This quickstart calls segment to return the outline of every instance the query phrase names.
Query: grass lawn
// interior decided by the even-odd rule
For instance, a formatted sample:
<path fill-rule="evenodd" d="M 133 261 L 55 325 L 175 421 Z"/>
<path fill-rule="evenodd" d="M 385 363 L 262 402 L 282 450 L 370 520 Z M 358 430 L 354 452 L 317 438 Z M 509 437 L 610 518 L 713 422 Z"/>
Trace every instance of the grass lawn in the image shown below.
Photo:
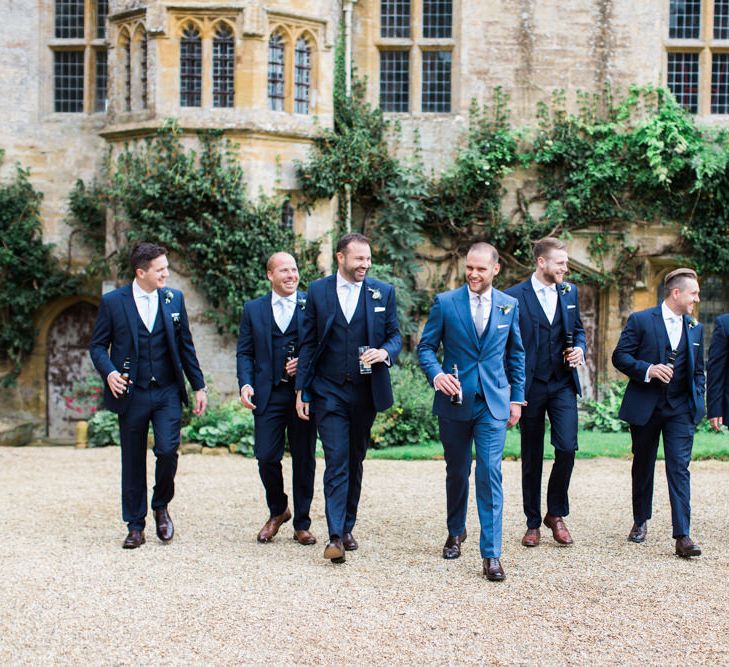
<path fill-rule="evenodd" d="M 590 431 L 580 431 L 578 438 L 579 443 L 578 458 L 608 457 L 613 458 L 627 458 L 631 456 L 630 433 L 605 433 Z M 712 459 L 729 460 L 729 432 L 725 429 L 720 433 L 697 432 L 695 436 L 692 456 L 693 460 Z M 441 443 L 428 443 L 420 446 L 392 447 L 378 450 L 370 449 L 367 456 L 372 459 L 390 459 L 413 460 L 443 459 L 443 449 Z M 504 458 L 513 459 L 519 458 L 520 450 L 519 431 L 508 430 L 504 454 Z M 552 459 L 554 450 L 549 443 L 548 434 L 545 438 L 545 459 Z M 659 460 L 663 458 L 662 445 L 658 453 Z"/>

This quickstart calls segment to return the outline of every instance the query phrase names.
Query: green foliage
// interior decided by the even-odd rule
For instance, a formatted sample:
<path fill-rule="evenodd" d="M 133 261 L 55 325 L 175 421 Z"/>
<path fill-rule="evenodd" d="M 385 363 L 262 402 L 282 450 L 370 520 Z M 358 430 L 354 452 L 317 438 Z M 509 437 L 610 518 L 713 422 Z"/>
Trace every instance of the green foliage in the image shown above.
<path fill-rule="evenodd" d="M 601 387 L 600 392 L 603 400 L 596 400 L 586 399 L 581 401 L 581 406 L 584 412 L 584 416 L 581 424 L 582 428 L 589 431 L 612 432 L 629 431 L 628 424 L 618 418 L 618 413 L 627 384 L 627 381 L 614 381 L 605 386 Z"/>
<path fill-rule="evenodd" d="M 88 448 L 101 447 L 113 445 L 120 446 L 120 439 L 118 417 L 115 413 L 107 410 L 99 410 L 91 416 L 88 422 Z"/>
<path fill-rule="evenodd" d="M 103 188 L 95 180 L 89 188 L 78 178 L 69 196 L 69 214 L 68 223 L 73 228 L 72 235 L 79 234 L 81 241 L 91 249 L 94 257 L 103 259 L 105 251 L 106 227 L 106 211 Z"/>
<path fill-rule="evenodd" d="M 43 242 L 39 208 L 42 195 L 34 189 L 29 180 L 29 171 L 17 166 L 14 178 L 0 184 L 0 284 L 3 288 L 0 292 L 0 363 L 8 363 L 11 371 L 2 379 L 2 385 L 8 386 L 16 379 L 24 359 L 33 349 L 36 332 L 34 318 L 40 308 L 54 299 L 74 293 L 79 288 L 79 281 L 62 270 L 52 253 L 53 246 Z M 0 166 L 5 152 L 0 150 Z"/>
<path fill-rule="evenodd" d="M 181 128 L 169 120 L 153 137 L 134 149 L 129 147 L 118 157 L 108 189 L 108 197 L 117 212 L 122 213 L 130 228 L 127 237 L 130 243 L 142 240 L 156 241 L 172 251 L 194 282 L 206 296 L 211 307 L 206 314 L 217 326 L 220 333 L 236 333 L 243 303 L 269 289 L 264 269 L 267 258 L 275 251 L 287 250 L 295 254 L 296 240 L 292 231 L 281 224 L 281 199 L 262 196 L 255 203 L 246 198 L 243 172 L 234 153 L 234 146 L 223 140 L 222 131 L 200 132 L 201 152 L 183 149 Z M 317 276 L 316 263 L 317 246 L 299 241 L 298 259 L 304 281 Z"/>
<path fill-rule="evenodd" d="M 193 416 L 189 424 L 182 429 L 182 440 L 200 443 L 207 447 L 229 446 L 233 445 L 238 453 L 248 456 L 253 456 L 254 440 L 254 425 L 252 413 L 243 407 L 237 399 L 214 407 L 210 407 L 201 416 Z"/>
<path fill-rule="evenodd" d="M 437 419 L 432 415 L 433 391 L 422 372 L 414 361 L 405 360 L 391 370 L 391 375 L 394 397 L 394 405 L 384 413 L 379 413 L 372 428 L 371 439 L 374 447 L 378 449 L 395 446 L 412 445 L 428 446 L 439 442 Z"/>

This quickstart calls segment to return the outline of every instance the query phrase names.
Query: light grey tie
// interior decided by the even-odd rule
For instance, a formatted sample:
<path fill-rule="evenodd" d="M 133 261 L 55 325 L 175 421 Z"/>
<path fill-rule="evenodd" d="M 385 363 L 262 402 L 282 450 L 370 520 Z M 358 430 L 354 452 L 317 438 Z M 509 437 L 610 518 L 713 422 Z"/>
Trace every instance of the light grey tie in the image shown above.
<path fill-rule="evenodd" d="M 345 317 L 348 323 L 350 322 L 353 316 L 356 307 L 355 294 L 355 285 L 347 282 L 348 293 L 346 301 L 346 306 Z"/>
<path fill-rule="evenodd" d="M 549 298 L 548 287 L 543 287 L 541 291 L 542 295 L 542 305 L 546 316 L 550 324 L 553 322 L 556 308 L 553 308 Z"/>
<path fill-rule="evenodd" d="M 474 322 L 478 337 L 482 336 L 484 329 L 484 302 L 481 295 L 476 296 L 477 304 L 474 318 Z"/>
<path fill-rule="evenodd" d="M 144 299 L 145 307 L 145 325 L 149 332 L 151 333 L 153 327 L 153 323 L 151 321 L 151 298 L 149 294 L 145 294 L 141 297 Z"/>
<path fill-rule="evenodd" d="M 669 336 L 672 349 L 677 349 L 680 341 L 681 331 L 680 327 L 681 319 L 677 317 L 671 317 L 671 335 Z"/>
<path fill-rule="evenodd" d="M 283 332 L 285 331 L 283 325 L 285 317 L 285 305 L 283 299 L 279 299 L 276 303 L 275 321 L 280 330 Z"/>

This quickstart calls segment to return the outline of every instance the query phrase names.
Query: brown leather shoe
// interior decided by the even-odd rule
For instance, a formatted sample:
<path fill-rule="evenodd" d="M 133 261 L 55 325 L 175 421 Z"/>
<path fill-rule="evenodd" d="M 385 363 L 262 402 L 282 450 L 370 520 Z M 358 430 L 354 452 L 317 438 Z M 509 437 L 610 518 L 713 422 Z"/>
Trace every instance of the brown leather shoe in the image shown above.
<path fill-rule="evenodd" d="M 630 531 L 628 536 L 628 540 L 635 543 L 640 543 L 644 542 L 647 536 L 647 522 L 643 522 L 642 524 L 638 524 L 634 523 Z"/>
<path fill-rule="evenodd" d="M 483 558 L 483 573 L 489 581 L 503 581 L 505 578 L 505 574 L 499 558 Z"/>
<path fill-rule="evenodd" d="M 540 541 L 540 530 L 537 528 L 528 528 L 525 533 L 521 541 L 521 544 L 526 547 L 535 547 L 539 545 Z"/>
<path fill-rule="evenodd" d="M 679 556 L 685 558 L 695 557 L 701 555 L 701 550 L 698 544 L 694 543 L 689 536 L 681 536 L 676 539 L 675 553 Z"/>
<path fill-rule="evenodd" d="M 145 538 L 143 530 L 131 529 L 123 543 L 123 549 L 134 549 L 139 547 L 145 543 Z"/>
<path fill-rule="evenodd" d="M 345 533 L 342 539 L 343 546 L 346 551 L 353 551 L 358 549 L 358 544 L 354 537 L 353 537 L 352 533 Z"/>
<path fill-rule="evenodd" d="M 314 535 L 308 530 L 303 529 L 301 530 L 295 530 L 293 535 L 293 539 L 297 542 L 302 545 L 311 545 L 316 544 L 316 539 Z"/>
<path fill-rule="evenodd" d="M 159 539 L 164 543 L 168 543 L 173 539 L 174 533 L 174 526 L 166 507 L 158 510 L 154 510 L 154 517 L 156 525 L 156 533 Z"/>
<path fill-rule="evenodd" d="M 461 544 L 466 541 L 467 533 L 465 528 L 463 534 L 459 536 L 455 536 L 449 535 L 444 545 L 442 553 L 444 559 L 455 559 L 461 556 Z"/>
<path fill-rule="evenodd" d="M 257 536 L 257 541 L 260 543 L 269 543 L 277 533 L 281 525 L 291 519 L 291 511 L 287 508 L 284 513 L 270 518 L 264 525 Z"/>
<path fill-rule="evenodd" d="M 572 545 L 573 541 L 562 517 L 558 517 L 548 514 L 544 518 L 544 525 L 552 530 L 553 537 L 559 544 L 566 545 Z"/>
<path fill-rule="evenodd" d="M 330 539 L 325 548 L 323 555 L 325 559 L 329 559 L 334 563 L 341 563 L 345 562 L 345 550 L 341 539 L 337 537 Z"/>

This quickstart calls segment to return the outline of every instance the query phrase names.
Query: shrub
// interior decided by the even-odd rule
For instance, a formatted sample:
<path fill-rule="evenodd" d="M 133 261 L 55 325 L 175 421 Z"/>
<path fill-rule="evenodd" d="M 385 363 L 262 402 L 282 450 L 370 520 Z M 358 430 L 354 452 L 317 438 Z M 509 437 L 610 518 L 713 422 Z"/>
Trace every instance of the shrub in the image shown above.
<path fill-rule="evenodd" d="M 238 400 L 233 400 L 215 407 L 209 407 L 203 415 L 192 417 L 189 424 L 183 428 L 181 434 L 183 440 L 199 443 L 207 447 L 229 446 L 234 445 L 237 452 L 247 456 L 253 456 L 254 436 L 254 425 L 252 413 L 243 407 Z"/>
<path fill-rule="evenodd" d="M 88 447 L 102 447 L 112 445 L 120 446 L 120 436 L 119 432 L 118 419 L 116 414 L 107 410 L 99 410 L 90 417 L 88 424 Z"/>
<path fill-rule="evenodd" d="M 601 387 L 602 400 L 585 399 L 580 402 L 585 414 L 582 421 L 582 428 L 586 430 L 594 430 L 602 432 L 619 432 L 628 430 L 628 424 L 618 418 L 618 411 L 627 385 L 627 381 L 614 381 Z"/>
<path fill-rule="evenodd" d="M 379 414 L 372 428 L 371 439 L 373 447 L 378 448 L 406 445 L 428 445 L 439 442 L 438 425 L 437 419 L 432 414 L 433 391 L 422 372 L 413 360 L 408 359 L 391 370 L 391 375 L 394 397 L 394 404 L 388 411 Z"/>

